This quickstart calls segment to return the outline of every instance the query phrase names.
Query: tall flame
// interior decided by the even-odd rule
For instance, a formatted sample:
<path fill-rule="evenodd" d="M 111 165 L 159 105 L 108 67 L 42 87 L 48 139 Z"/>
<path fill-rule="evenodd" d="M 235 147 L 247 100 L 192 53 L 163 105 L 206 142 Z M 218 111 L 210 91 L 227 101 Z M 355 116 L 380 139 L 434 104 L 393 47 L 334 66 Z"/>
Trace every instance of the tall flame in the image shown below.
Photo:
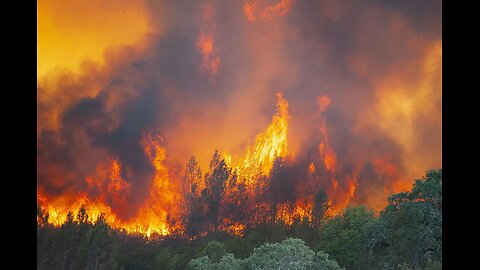
<path fill-rule="evenodd" d="M 282 93 L 277 93 L 277 97 L 278 101 L 276 114 L 273 116 L 271 124 L 267 127 L 265 131 L 257 135 L 253 147 L 248 146 L 246 155 L 238 168 L 238 173 L 241 179 L 245 179 L 247 185 L 254 184 L 255 179 L 258 179 L 258 176 L 265 176 L 269 174 L 277 157 L 285 157 L 287 154 L 287 142 L 288 120 L 289 116 L 288 111 L 288 102 L 283 97 Z"/>

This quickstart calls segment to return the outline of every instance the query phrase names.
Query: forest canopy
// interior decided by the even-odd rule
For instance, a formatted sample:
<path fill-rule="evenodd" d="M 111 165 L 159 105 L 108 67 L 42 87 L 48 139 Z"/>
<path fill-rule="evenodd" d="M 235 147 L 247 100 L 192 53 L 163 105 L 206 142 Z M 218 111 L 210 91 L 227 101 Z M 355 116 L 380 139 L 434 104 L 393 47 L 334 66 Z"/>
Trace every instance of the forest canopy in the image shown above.
<path fill-rule="evenodd" d="M 362 205 L 348 207 L 339 214 L 331 217 L 321 218 L 318 223 L 307 220 L 297 220 L 291 225 L 280 223 L 260 225 L 247 231 L 244 236 L 235 236 L 222 231 L 213 231 L 201 237 L 191 240 L 179 237 L 154 235 L 149 238 L 141 234 L 129 234 L 124 231 L 112 228 L 106 221 L 103 215 L 94 222 L 90 221 L 89 214 L 83 207 L 76 213 L 69 213 L 64 224 L 58 227 L 48 223 L 49 214 L 39 209 L 37 213 L 37 269 L 442 269 L 442 170 L 429 170 L 422 179 L 416 179 L 411 191 L 394 194 L 388 198 L 388 205 L 377 215 L 370 209 Z"/>

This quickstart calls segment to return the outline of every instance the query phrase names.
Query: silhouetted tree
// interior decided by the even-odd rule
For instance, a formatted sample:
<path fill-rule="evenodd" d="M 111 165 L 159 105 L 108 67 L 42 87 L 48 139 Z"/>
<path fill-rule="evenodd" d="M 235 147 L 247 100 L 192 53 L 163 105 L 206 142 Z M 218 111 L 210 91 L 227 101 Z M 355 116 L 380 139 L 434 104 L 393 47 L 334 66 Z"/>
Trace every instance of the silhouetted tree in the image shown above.
<path fill-rule="evenodd" d="M 227 181 L 230 177 L 231 170 L 228 167 L 223 159 L 220 159 L 220 155 L 216 149 L 210 164 L 210 170 L 205 176 L 206 190 L 205 197 L 205 201 L 208 207 L 206 216 L 213 229 L 217 229 L 219 224 L 219 216 L 220 204 L 222 200 L 224 193 Z"/>
<path fill-rule="evenodd" d="M 205 213 L 205 194 L 206 192 L 200 184 L 203 180 L 200 168 L 194 156 L 192 156 L 186 165 L 184 174 L 184 178 L 185 201 L 187 205 L 185 206 L 188 210 L 189 215 L 187 217 L 185 221 L 186 227 L 186 231 L 187 235 L 191 237 L 196 235 L 203 231 L 207 230 L 208 221 L 206 220 Z"/>
<path fill-rule="evenodd" d="M 200 168 L 196 159 L 195 156 L 192 156 L 187 163 L 185 168 L 183 182 L 184 180 L 184 188 L 187 198 L 191 199 L 199 197 L 201 192 L 202 187 L 198 184 L 202 182 L 202 174 Z"/>
<path fill-rule="evenodd" d="M 325 191 L 321 190 L 321 191 L 317 192 L 314 197 L 314 205 L 312 211 L 312 223 L 313 227 L 318 228 L 320 225 L 321 221 L 323 218 L 328 209 L 328 199 L 327 195 Z"/>

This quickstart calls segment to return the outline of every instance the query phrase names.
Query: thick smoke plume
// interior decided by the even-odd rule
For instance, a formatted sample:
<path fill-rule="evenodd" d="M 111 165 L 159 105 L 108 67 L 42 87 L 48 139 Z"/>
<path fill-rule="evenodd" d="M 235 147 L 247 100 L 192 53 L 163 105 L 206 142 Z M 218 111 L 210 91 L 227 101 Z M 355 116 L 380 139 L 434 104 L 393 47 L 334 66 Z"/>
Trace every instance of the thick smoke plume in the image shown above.
<path fill-rule="evenodd" d="M 51 223 L 62 224 L 65 214 L 86 204 L 93 218 L 103 211 L 111 223 L 131 231 L 188 234 L 193 235 L 211 229 L 224 229 L 235 233 L 261 222 L 290 221 L 295 217 L 311 218 L 323 192 L 327 195 L 328 215 L 336 213 L 348 205 L 365 204 L 377 210 L 384 206 L 388 195 L 411 188 L 413 179 L 420 177 L 428 169 L 440 167 L 442 158 L 441 138 L 442 68 L 441 1 L 371 1 L 257 0 L 233 1 L 205 0 L 196 1 L 94 1 L 88 6 L 63 1 L 38 1 L 38 24 L 37 191 L 39 205 L 50 212 Z"/>

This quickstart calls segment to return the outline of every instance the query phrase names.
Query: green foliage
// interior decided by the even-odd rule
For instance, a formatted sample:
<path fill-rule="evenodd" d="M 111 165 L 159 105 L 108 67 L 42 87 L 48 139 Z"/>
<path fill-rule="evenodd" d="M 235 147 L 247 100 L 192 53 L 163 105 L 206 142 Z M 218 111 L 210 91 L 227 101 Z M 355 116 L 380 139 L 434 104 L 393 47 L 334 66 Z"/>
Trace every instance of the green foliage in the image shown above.
<path fill-rule="evenodd" d="M 293 238 L 289 238 L 279 243 L 267 243 L 255 249 L 253 254 L 242 262 L 244 269 L 333 269 L 340 269 L 335 261 L 329 259 L 327 254 L 322 252 L 317 254 L 306 246 L 304 240 Z"/>
<path fill-rule="evenodd" d="M 207 255 L 193 260 L 192 260 L 187 264 L 186 269 L 191 270 L 234 270 L 238 270 L 242 269 L 240 265 L 240 261 L 231 254 L 227 254 L 221 258 L 218 262 L 212 262 Z"/>
<path fill-rule="evenodd" d="M 425 270 L 441 270 L 442 268 L 442 263 L 440 261 L 432 260 L 428 259 L 426 265 Z"/>
<path fill-rule="evenodd" d="M 210 241 L 199 255 L 202 256 L 207 256 L 212 262 L 217 263 L 221 260 L 222 257 L 226 255 L 227 251 L 225 246 L 224 244 L 217 241 Z"/>
<path fill-rule="evenodd" d="M 187 265 L 186 269 L 195 270 L 212 269 L 216 270 L 231 269 L 280 269 L 299 269 L 297 270 L 305 269 L 336 270 L 340 268 L 334 260 L 329 259 L 329 255 L 323 252 L 316 253 L 308 248 L 302 239 L 289 238 L 279 243 L 266 243 L 255 249 L 252 255 L 245 259 L 237 259 L 231 254 L 226 254 L 219 260 L 215 262 L 208 256 L 204 256 L 191 260 Z"/>
<path fill-rule="evenodd" d="M 316 253 L 316 254 L 313 261 L 313 265 L 312 269 L 325 270 L 334 270 L 341 269 L 336 261 L 332 259 L 329 259 L 329 255 L 322 251 L 320 251 Z"/>
<path fill-rule="evenodd" d="M 348 208 L 341 214 L 324 221 L 319 233 L 319 242 L 316 249 L 326 252 L 339 263 L 339 265 L 348 269 L 369 269 L 368 260 L 368 254 L 362 238 L 363 230 L 365 225 L 374 220 L 373 212 L 362 205 L 358 207 Z"/>
<path fill-rule="evenodd" d="M 315 252 L 311 250 L 305 245 L 303 240 L 290 238 L 278 243 L 267 243 L 255 249 L 253 254 L 244 261 L 245 269 L 309 269 L 313 264 L 313 259 L 315 256 Z"/>
<path fill-rule="evenodd" d="M 226 245 L 227 249 L 234 253 L 237 258 L 245 258 L 251 255 L 255 247 L 259 246 L 265 242 L 265 236 L 256 231 L 253 231 L 240 238 L 229 238 L 224 241 L 225 245 Z"/>
<path fill-rule="evenodd" d="M 38 227 L 37 232 L 37 269 L 111 269 L 117 267 L 117 254 L 118 246 L 115 242 L 115 231 L 108 226 L 103 215 L 99 217 L 96 223 L 92 224 L 88 219 L 88 216 L 83 205 L 77 213 L 77 222 L 73 218 L 73 213 L 69 213 L 67 217 L 67 221 L 60 229 L 56 229 L 49 225 Z"/>
<path fill-rule="evenodd" d="M 187 264 L 186 269 L 191 270 L 203 270 L 212 269 L 212 264 L 213 264 L 207 256 L 205 256 L 195 259 L 193 259 Z"/>
<path fill-rule="evenodd" d="M 434 261 L 441 261 L 442 255 L 442 190 L 441 186 L 442 180 L 442 170 L 434 171 L 432 170 L 427 172 L 425 177 L 416 181 L 411 192 L 402 192 L 389 197 L 389 204 L 382 212 L 378 222 L 370 226 L 367 234 L 370 238 L 370 244 L 369 249 L 370 253 L 374 254 L 379 265 L 386 265 L 390 267 L 405 262 L 414 269 L 422 269 L 426 267 L 429 260 Z"/>

